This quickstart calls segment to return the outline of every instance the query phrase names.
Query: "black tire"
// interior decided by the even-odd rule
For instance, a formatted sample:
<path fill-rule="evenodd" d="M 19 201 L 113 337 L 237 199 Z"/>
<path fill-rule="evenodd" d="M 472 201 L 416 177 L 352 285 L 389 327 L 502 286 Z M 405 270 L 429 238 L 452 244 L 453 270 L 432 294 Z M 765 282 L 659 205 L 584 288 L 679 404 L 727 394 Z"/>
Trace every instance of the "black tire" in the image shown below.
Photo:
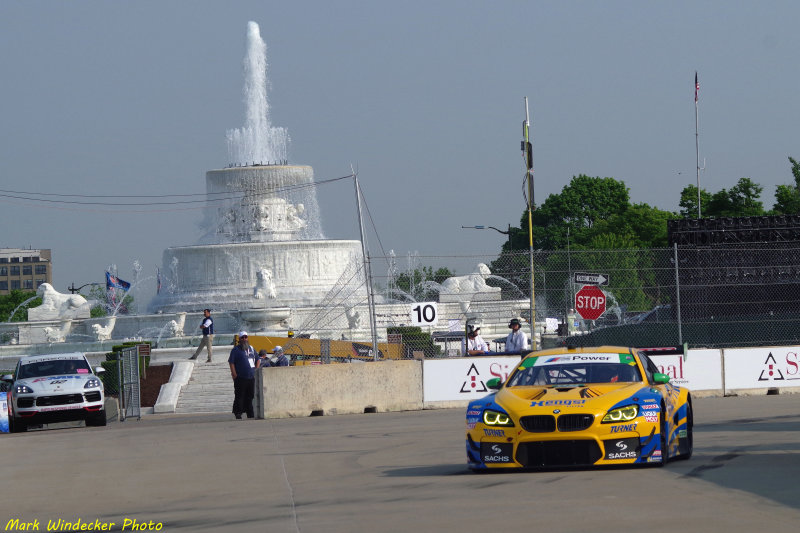
<path fill-rule="evenodd" d="M 26 423 L 12 417 L 9 417 L 9 426 L 10 432 L 15 433 L 27 432 L 28 427 Z"/>
<path fill-rule="evenodd" d="M 107 419 L 105 410 L 101 410 L 100 412 L 95 415 L 85 420 L 86 426 L 107 426 Z"/>
<path fill-rule="evenodd" d="M 681 454 L 678 459 L 685 460 L 690 459 L 693 453 L 693 412 L 691 403 L 687 403 L 686 427 L 687 426 L 685 439 L 681 439 Z"/>

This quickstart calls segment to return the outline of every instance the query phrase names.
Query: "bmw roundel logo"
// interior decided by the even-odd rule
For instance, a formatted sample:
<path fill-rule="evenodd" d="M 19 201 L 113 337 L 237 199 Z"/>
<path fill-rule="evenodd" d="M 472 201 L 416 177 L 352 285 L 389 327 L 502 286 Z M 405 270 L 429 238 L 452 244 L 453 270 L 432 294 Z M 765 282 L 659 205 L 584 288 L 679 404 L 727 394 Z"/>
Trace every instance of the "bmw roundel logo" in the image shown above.
<path fill-rule="evenodd" d="M 561 412 L 560 409 L 556 409 L 552 412 L 555 414 L 559 414 Z"/>

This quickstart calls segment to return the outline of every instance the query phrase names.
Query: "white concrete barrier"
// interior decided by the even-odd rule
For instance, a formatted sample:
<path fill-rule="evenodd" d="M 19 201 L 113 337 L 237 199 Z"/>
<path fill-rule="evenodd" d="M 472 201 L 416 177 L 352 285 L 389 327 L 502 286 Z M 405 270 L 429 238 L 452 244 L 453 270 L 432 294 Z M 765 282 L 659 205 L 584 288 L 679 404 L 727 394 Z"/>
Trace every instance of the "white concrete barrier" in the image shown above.
<path fill-rule="evenodd" d="M 281 367 L 257 369 L 256 375 L 256 417 L 261 418 L 279 418 L 309 416 L 313 414 L 352 414 L 357 413 L 414 410 L 422 410 L 422 366 L 420 361 L 413 360 L 403 361 L 388 360 L 379 362 Z"/>
<path fill-rule="evenodd" d="M 777 346 L 775 347 L 729 348 L 723 349 L 725 390 L 725 394 L 758 394 L 765 393 L 771 389 L 777 389 L 781 392 L 800 392 L 800 346 Z"/>

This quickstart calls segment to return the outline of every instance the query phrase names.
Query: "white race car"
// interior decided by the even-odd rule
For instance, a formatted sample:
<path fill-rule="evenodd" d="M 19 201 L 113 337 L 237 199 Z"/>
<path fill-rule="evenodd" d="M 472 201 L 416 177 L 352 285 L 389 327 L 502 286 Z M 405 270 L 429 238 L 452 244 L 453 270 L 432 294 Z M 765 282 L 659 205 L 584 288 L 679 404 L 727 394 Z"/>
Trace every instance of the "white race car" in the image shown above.
<path fill-rule="evenodd" d="M 106 426 L 106 413 L 104 407 L 103 383 L 95 372 L 103 372 L 102 367 L 96 368 L 94 373 L 85 356 L 81 353 L 24 356 L 20 358 L 13 376 L 9 375 L 3 376 L 3 381 L 12 382 L 8 395 L 8 417 L 11 432 L 22 432 L 27 430 L 28 426 L 57 422 L 84 420 L 87 426 Z"/>

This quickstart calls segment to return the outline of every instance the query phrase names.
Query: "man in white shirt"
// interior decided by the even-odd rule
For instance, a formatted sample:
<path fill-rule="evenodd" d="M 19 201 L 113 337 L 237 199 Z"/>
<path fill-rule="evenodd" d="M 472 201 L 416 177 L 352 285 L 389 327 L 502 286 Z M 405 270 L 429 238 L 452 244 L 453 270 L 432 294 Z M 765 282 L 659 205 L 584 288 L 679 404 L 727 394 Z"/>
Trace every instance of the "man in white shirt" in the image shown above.
<path fill-rule="evenodd" d="M 468 325 L 467 337 L 466 342 L 462 342 L 462 352 L 466 355 L 482 355 L 489 351 L 489 345 L 477 334 L 481 327 L 475 327 L 471 325 Z"/>
<path fill-rule="evenodd" d="M 512 330 L 506 338 L 505 347 L 505 351 L 509 353 L 520 353 L 528 350 L 528 339 L 526 333 L 521 330 L 521 323 L 518 318 L 514 318 L 510 322 L 508 327 Z"/>

